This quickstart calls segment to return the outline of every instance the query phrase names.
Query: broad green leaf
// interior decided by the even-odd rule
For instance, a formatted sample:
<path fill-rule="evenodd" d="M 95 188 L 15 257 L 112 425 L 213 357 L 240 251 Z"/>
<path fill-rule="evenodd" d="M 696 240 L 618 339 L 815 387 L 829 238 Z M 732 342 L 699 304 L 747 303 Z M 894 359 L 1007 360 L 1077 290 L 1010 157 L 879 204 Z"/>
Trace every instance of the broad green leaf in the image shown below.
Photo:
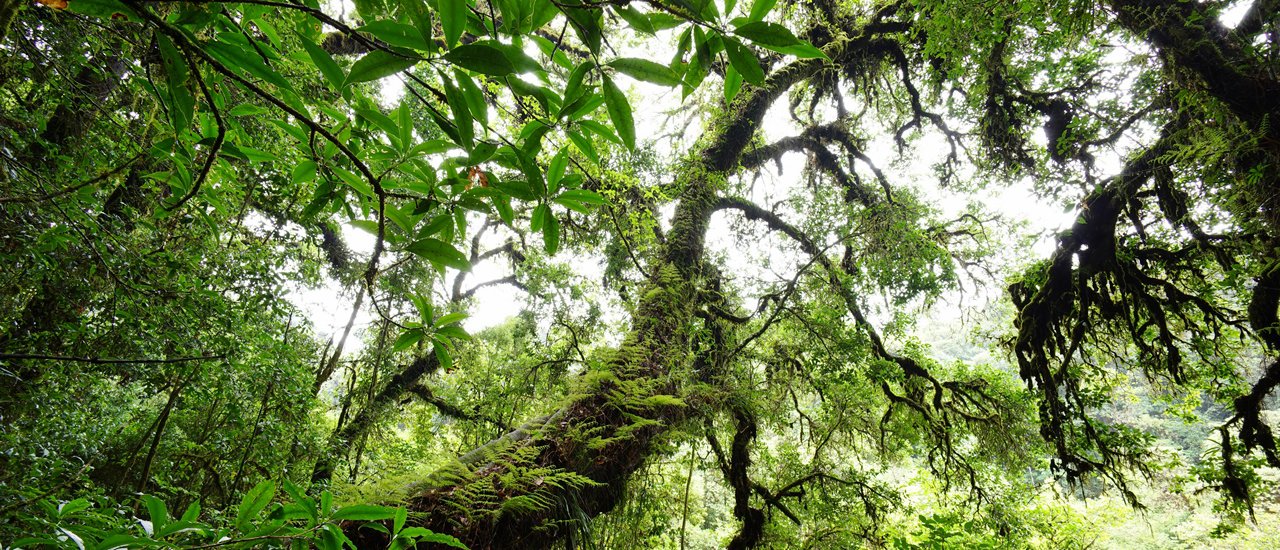
<path fill-rule="evenodd" d="M 778 52 L 803 58 L 823 58 L 827 57 L 820 50 L 794 36 L 790 30 L 780 24 L 765 22 L 753 22 L 737 27 L 734 31 L 736 35 L 746 38 L 763 47 Z"/>
<path fill-rule="evenodd" d="M 580 98 L 585 90 L 583 84 L 587 73 L 594 65 L 591 60 L 584 60 L 575 67 L 567 80 L 563 98 L 566 109 L 570 103 Z"/>
<path fill-rule="evenodd" d="M 682 81 L 677 74 L 667 66 L 651 61 L 635 58 L 619 58 L 609 62 L 608 65 L 622 73 L 636 79 L 664 86 L 676 86 Z"/>
<path fill-rule="evenodd" d="M 571 0 L 560 5 L 561 10 L 569 20 L 579 37 L 592 53 L 598 54 L 603 40 L 601 19 L 603 13 L 602 9 L 569 7 L 573 5 L 580 5 L 579 0 Z"/>
<path fill-rule="evenodd" d="M 441 71 L 440 80 L 445 92 L 446 98 L 453 116 L 454 126 L 458 133 L 459 143 L 465 150 L 470 151 L 474 144 L 474 128 L 473 119 L 465 98 L 462 93 L 445 74 Z"/>
<path fill-rule="evenodd" d="M 530 228 L 533 231 L 538 231 L 542 229 L 546 223 L 546 221 L 551 215 L 549 207 L 545 204 L 539 204 L 534 210 L 531 215 Z"/>
<path fill-rule="evenodd" d="M 291 182 L 297 184 L 308 183 L 314 181 L 317 173 L 317 166 L 315 162 L 311 160 L 305 160 L 298 163 L 292 171 L 291 176 Z"/>
<path fill-rule="evenodd" d="M 308 38 L 299 34 L 298 37 L 304 48 L 313 62 L 334 90 L 341 90 L 346 79 L 346 75 L 330 54 Z"/>
<path fill-rule="evenodd" d="M 461 312 L 454 312 L 442 316 L 433 323 L 433 327 L 444 327 L 459 322 L 468 317 L 468 314 Z"/>
<path fill-rule="evenodd" d="M 648 16 L 642 13 L 634 7 L 630 5 L 626 5 L 621 7 L 615 6 L 613 8 L 615 12 L 635 30 L 641 33 L 647 34 L 653 36 L 656 31 Z"/>
<path fill-rule="evenodd" d="M 403 333 L 397 337 L 393 344 L 392 348 L 394 352 L 399 352 L 414 346 L 425 338 L 424 332 L 419 328 L 413 328 Z"/>
<path fill-rule="evenodd" d="M 726 104 L 731 103 L 741 89 L 743 78 L 734 67 L 730 66 L 725 70 L 724 87 L 724 95 Z"/>
<path fill-rule="evenodd" d="M 159 532 L 163 530 L 170 520 L 166 505 L 162 500 L 150 495 L 145 495 L 143 498 L 154 532 Z M 65 506 L 62 515 L 68 515 L 65 511 Z"/>
<path fill-rule="evenodd" d="M 447 535 L 436 533 L 427 528 L 419 527 L 409 527 L 399 532 L 400 536 L 409 537 L 414 537 L 420 542 L 441 544 L 465 550 L 468 550 L 467 546 L 454 537 Z"/>
<path fill-rule="evenodd" d="M 237 509 L 235 524 L 239 530 L 244 531 L 255 517 L 272 501 L 276 488 L 272 481 L 268 480 L 258 484 L 244 495 Z"/>
<path fill-rule="evenodd" d="M 407 250 L 430 261 L 434 262 L 463 271 L 470 270 L 471 266 L 465 255 L 452 245 L 438 239 L 428 237 L 414 242 L 407 246 Z"/>
<path fill-rule="evenodd" d="M 223 33 L 217 40 L 205 43 L 203 47 L 206 52 L 231 70 L 256 77 L 277 87 L 282 90 L 293 90 L 292 85 L 286 79 L 273 69 L 269 67 L 256 50 L 249 45 L 248 40 L 239 34 Z"/>
<path fill-rule="evenodd" d="M 456 47 L 443 56 L 445 60 L 457 66 L 479 73 L 497 76 L 504 76 L 516 72 L 515 66 L 500 49 L 487 44 L 470 44 Z"/>
<path fill-rule="evenodd" d="M 603 88 L 606 106 L 611 120 L 618 135 L 628 149 L 635 149 L 635 127 L 631 107 L 625 95 L 608 76 L 603 76 Z"/>
<path fill-rule="evenodd" d="M 778 0 L 754 0 L 748 16 L 748 20 L 753 21 L 758 21 L 763 20 L 776 4 Z"/>
<path fill-rule="evenodd" d="M 488 105 L 481 90 L 472 78 L 462 71 L 454 69 L 453 74 L 459 88 L 463 93 L 469 110 L 472 116 L 484 127 L 488 127 Z"/>
<path fill-rule="evenodd" d="M 449 371 L 453 368 L 453 360 L 452 355 L 449 351 L 445 342 L 438 338 L 433 337 L 433 341 L 435 344 L 433 347 L 433 351 L 439 361 L 442 370 Z"/>
<path fill-rule="evenodd" d="M 264 114 L 270 112 L 268 109 L 255 105 L 245 103 L 247 104 L 241 104 L 228 111 L 228 115 L 237 117 L 244 116 L 250 116 Z"/>
<path fill-rule="evenodd" d="M 340 521 L 372 522 L 396 517 L 396 509 L 388 507 L 380 507 L 374 504 L 352 504 L 333 513 L 333 520 Z"/>
<path fill-rule="evenodd" d="M 558 250 L 560 242 L 560 223 L 557 217 L 552 215 L 547 217 L 542 230 L 544 244 L 549 255 L 555 255 Z"/>
<path fill-rule="evenodd" d="M 558 189 L 558 185 L 565 172 L 568 160 L 567 149 L 561 148 L 549 163 L 547 171 L 546 180 L 551 193 L 555 193 Z"/>
<path fill-rule="evenodd" d="M 433 32 L 433 23 L 428 9 L 424 0 L 402 0 L 398 3 L 407 13 L 419 33 L 420 37 L 428 47 L 426 51 L 435 51 L 436 47 L 432 40 Z"/>
<path fill-rule="evenodd" d="M 430 51 L 434 48 L 426 41 L 419 30 L 413 26 L 397 22 L 385 20 L 380 20 L 364 25 L 356 30 L 368 33 L 390 45 L 424 51 Z"/>
<path fill-rule="evenodd" d="M 468 15 L 468 4 L 466 0 L 438 0 L 439 12 L 447 48 L 454 48 L 462 34 L 465 27 Z"/>
<path fill-rule="evenodd" d="M 623 144 L 623 142 L 614 131 L 607 126 L 593 120 L 584 120 L 579 123 L 583 128 L 593 133 L 606 140 L 619 144 Z"/>
<path fill-rule="evenodd" d="M 399 73 L 415 65 L 418 59 L 402 57 L 382 50 L 374 50 L 364 56 L 353 64 L 344 84 L 344 86 L 356 83 L 376 80 Z"/>
<path fill-rule="evenodd" d="M 578 202 L 595 205 L 604 205 L 606 202 L 605 198 L 596 192 L 584 189 L 568 189 L 560 193 L 559 197 Z"/>
<path fill-rule="evenodd" d="M 512 64 L 514 72 L 519 74 L 545 72 L 544 68 L 534 59 L 525 53 L 523 49 L 513 44 L 506 44 L 491 40 L 475 42 L 473 45 L 488 46 L 499 50 L 508 61 Z"/>
<path fill-rule="evenodd" d="M 73 0 L 67 3 L 66 9 L 71 12 L 114 20 L 122 18 L 132 21 L 139 21 L 143 19 L 132 9 L 128 7 L 118 0 Z"/>
<path fill-rule="evenodd" d="M 175 130 L 179 135 L 189 127 L 194 115 L 195 98 L 188 86 L 189 68 L 185 59 L 168 37 L 162 34 L 157 34 L 157 40 L 164 64 L 167 77 L 167 89 L 169 97 L 170 115 Z"/>
<path fill-rule="evenodd" d="M 590 139 L 578 132 L 569 129 L 566 134 L 582 154 L 586 156 L 594 164 L 599 165 L 600 161 L 598 153 Z"/>
<path fill-rule="evenodd" d="M 722 39 L 726 52 L 731 64 L 746 82 L 756 85 L 763 84 L 765 77 L 764 71 L 754 53 L 736 39 L 728 36 L 723 36 Z"/>
<path fill-rule="evenodd" d="M 333 166 L 329 168 L 340 177 L 342 181 L 353 188 L 360 194 L 370 198 L 376 198 L 376 194 L 372 186 L 363 177 L 341 167 Z"/>

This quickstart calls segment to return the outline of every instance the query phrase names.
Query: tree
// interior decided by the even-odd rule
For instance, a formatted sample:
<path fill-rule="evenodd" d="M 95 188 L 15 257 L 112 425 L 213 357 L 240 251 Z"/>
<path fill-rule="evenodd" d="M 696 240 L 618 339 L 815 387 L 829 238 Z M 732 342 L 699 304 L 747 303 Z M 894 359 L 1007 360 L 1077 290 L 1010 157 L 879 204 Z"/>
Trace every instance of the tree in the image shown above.
<path fill-rule="evenodd" d="M 1280 466 L 1264 403 L 1280 380 L 1280 217 L 1276 217 L 1280 102 L 1275 1 L 1255 0 L 1233 28 L 1218 17 L 1227 4 L 1163 1 L 974 3 L 947 0 L 814 2 L 360 1 L 342 18 L 317 2 L 73 0 L 2 6 L 5 168 L 0 177 L 7 255 L 3 369 L 15 384 L 0 405 L 21 447 L 87 422 L 75 417 L 36 437 L 50 416 L 31 400 L 94 385 L 120 387 L 138 403 L 115 414 L 155 419 L 112 449 L 63 449 L 58 453 L 106 461 L 93 482 L 142 491 L 201 483 L 208 487 L 174 499 L 231 503 L 255 484 L 310 465 L 316 487 L 327 485 L 350 448 L 355 473 L 372 429 L 413 396 L 444 415 L 474 424 L 468 435 L 501 432 L 406 491 L 412 524 L 455 536 L 472 547 L 544 547 L 578 538 L 589 521 L 618 507 L 633 476 L 655 458 L 697 445 L 732 494 L 733 548 L 752 548 L 822 515 L 794 506 L 810 494 L 830 508 L 857 501 L 865 519 L 841 536 L 883 539 L 876 522 L 903 498 L 852 457 L 921 464 L 950 493 L 991 508 L 1018 472 L 1049 456 L 1049 470 L 1077 485 L 1099 475 L 1139 506 L 1129 483 L 1161 462 L 1149 434 L 1100 416 L 1127 375 L 1227 406 L 1216 457 L 1197 470 L 1236 514 L 1252 510 L 1260 465 Z M 1043 198 L 1075 206 L 1076 223 L 1057 235 L 1055 251 L 1007 281 L 1015 316 L 1006 340 L 1021 381 L 997 366 L 942 361 L 909 334 L 917 313 L 962 285 L 999 283 L 1001 240 L 1014 231 L 978 194 L 1029 185 Z M 288 280 L 315 281 L 326 271 L 380 319 L 374 345 L 350 364 L 336 428 L 307 418 L 314 397 L 340 367 L 346 336 L 324 351 L 284 298 Z M 488 344 L 557 368 L 528 404 L 464 406 L 438 384 L 444 373 L 493 360 Z M 529 350 L 536 326 L 473 339 L 458 325 L 475 290 L 501 283 L 546 300 L 564 344 Z M 578 318 L 547 295 L 566 279 L 556 255 L 602 255 L 605 283 L 630 313 L 617 345 L 607 346 L 598 314 Z M 690 127 L 663 142 L 637 134 L 649 104 L 626 88 L 633 81 L 680 92 Z M 774 246 L 776 256 L 710 249 L 707 234 L 722 219 L 741 239 Z M 376 242 L 367 261 L 354 263 L 337 227 L 369 230 Z M 800 154 L 806 159 L 803 183 L 768 186 L 769 175 Z M 465 287 L 473 266 L 505 259 L 510 273 Z M 351 523 L 345 535 L 362 547 L 387 543 L 390 534 Z M 781 276 L 762 280 L 739 267 L 750 260 L 776 263 Z M 178 460 L 230 433 L 219 453 L 201 453 L 187 472 Z M 385 105 L 378 92 L 397 81 L 406 93 Z M 259 437 L 292 442 L 260 455 Z M 665 46 L 670 63 L 640 58 Z M 779 139 L 765 126 L 798 129 Z M 175 416 L 183 433 L 165 436 Z"/>

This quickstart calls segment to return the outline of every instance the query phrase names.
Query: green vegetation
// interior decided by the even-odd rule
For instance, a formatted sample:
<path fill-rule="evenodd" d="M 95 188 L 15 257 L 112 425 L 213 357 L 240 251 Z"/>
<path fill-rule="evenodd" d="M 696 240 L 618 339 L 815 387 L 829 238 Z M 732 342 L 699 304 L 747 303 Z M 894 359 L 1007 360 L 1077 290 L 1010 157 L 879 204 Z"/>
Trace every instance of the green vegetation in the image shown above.
<path fill-rule="evenodd" d="M 467 548 L 1274 548 L 1280 546 L 1280 455 L 1275 440 L 1280 380 L 1280 4 L 1273 0 L 1015 0 L 470 0 L 0 1 L 0 548 L 238 547 Z M 334 329 L 316 307 L 339 308 Z"/>

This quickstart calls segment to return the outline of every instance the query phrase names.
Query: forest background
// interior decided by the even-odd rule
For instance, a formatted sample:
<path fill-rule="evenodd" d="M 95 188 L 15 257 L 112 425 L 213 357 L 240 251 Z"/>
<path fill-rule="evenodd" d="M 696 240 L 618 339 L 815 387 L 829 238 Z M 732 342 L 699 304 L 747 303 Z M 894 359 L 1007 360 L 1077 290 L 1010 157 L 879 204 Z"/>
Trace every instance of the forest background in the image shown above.
<path fill-rule="evenodd" d="M 7 547 L 413 547 L 917 548 L 1258 547 L 1280 546 L 1276 386 L 1280 384 L 1280 11 L 1275 0 L 1030 0 L 993 2 L 945 0 L 362 0 L 347 4 L 294 1 L 0 0 L 0 513 L 0 543 Z"/>

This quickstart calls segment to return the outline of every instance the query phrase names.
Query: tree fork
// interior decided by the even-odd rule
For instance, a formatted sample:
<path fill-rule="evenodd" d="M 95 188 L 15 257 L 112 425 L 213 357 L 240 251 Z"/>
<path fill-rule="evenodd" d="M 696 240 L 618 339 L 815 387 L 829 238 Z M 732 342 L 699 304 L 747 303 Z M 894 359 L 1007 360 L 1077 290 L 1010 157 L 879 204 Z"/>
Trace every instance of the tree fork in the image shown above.
<path fill-rule="evenodd" d="M 703 264 L 706 232 L 726 175 L 735 169 L 770 105 L 787 90 L 823 69 L 825 60 L 807 59 L 780 68 L 759 87 L 747 87 L 713 124 L 700 153 L 680 164 L 678 177 L 683 189 L 664 248 L 641 295 L 630 333 L 610 363 L 617 379 L 601 381 L 586 394 L 547 417 L 538 419 L 481 447 L 494 452 L 468 453 L 459 464 L 467 471 L 463 477 L 421 491 L 406 500 L 410 509 L 423 515 L 418 525 L 453 535 L 474 548 L 516 547 L 544 549 L 573 534 L 576 528 L 552 507 L 517 513 L 495 510 L 463 515 L 470 503 L 458 501 L 469 487 L 495 487 L 506 468 L 502 459 L 483 460 L 507 450 L 532 446 L 537 454 L 522 467 L 543 467 L 587 477 L 594 483 L 577 489 L 542 487 L 566 508 L 577 508 L 575 517 L 594 517 L 615 507 L 630 475 L 639 469 L 657 439 L 686 416 L 680 405 L 643 406 L 645 397 L 679 394 L 671 373 L 688 361 L 688 326 L 700 304 L 694 285 Z M 386 546 L 386 535 L 347 524 L 347 535 L 361 547 Z M 838 64 L 848 56 L 849 40 L 839 39 L 826 46 L 825 53 Z M 587 431 L 603 444 L 594 449 L 579 440 Z M 628 395 L 636 386 L 645 390 L 648 395 Z M 615 402 L 618 392 L 631 402 Z M 632 424 L 629 415 L 643 419 L 641 424 Z"/>

